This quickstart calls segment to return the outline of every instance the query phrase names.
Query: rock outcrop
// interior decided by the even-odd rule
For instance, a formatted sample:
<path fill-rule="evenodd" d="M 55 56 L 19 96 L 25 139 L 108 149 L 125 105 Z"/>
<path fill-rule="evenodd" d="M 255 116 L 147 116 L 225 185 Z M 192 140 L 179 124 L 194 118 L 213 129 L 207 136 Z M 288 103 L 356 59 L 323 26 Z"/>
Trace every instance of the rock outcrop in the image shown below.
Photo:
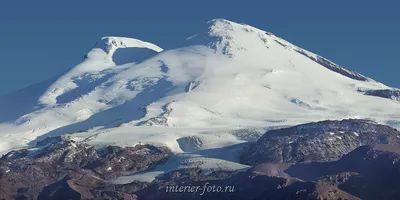
<path fill-rule="evenodd" d="M 135 199 L 131 194 L 127 194 L 122 191 L 127 188 L 132 192 L 142 188 L 147 185 L 143 183 L 133 183 L 126 185 L 117 185 L 109 186 L 108 180 L 118 176 L 131 174 L 135 172 L 142 171 L 150 168 L 154 165 L 162 162 L 170 156 L 171 152 L 168 148 L 148 145 L 138 145 L 134 147 L 121 147 L 109 146 L 103 149 L 98 149 L 83 143 L 78 143 L 64 138 L 59 137 L 55 138 L 49 138 L 38 144 L 37 148 L 13 151 L 3 156 L 0 160 L 0 199 L 82 199 L 86 198 L 91 199 L 97 197 L 106 198 L 106 196 L 114 199 L 118 196 L 131 196 L 130 199 Z M 115 193 L 115 188 L 121 188 L 121 192 Z"/>
<path fill-rule="evenodd" d="M 400 144 L 400 132 L 392 127 L 378 124 L 372 121 L 355 119 L 338 121 L 325 121 L 310 123 L 282 129 L 269 131 L 262 136 L 242 157 L 243 163 L 253 165 L 264 163 L 294 163 L 310 161 L 331 161 L 336 160 L 358 147 L 365 145 L 384 144 Z"/>

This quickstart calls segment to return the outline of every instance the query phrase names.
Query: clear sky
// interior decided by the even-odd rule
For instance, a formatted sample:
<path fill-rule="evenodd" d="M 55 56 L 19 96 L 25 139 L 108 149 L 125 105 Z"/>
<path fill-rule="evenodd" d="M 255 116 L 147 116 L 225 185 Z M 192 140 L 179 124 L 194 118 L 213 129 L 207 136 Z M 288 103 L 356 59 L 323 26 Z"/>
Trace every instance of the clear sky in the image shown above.
<path fill-rule="evenodd" d="M 5 94 L 62 73 L 82 61 L 83 57 L 101 37 L 111 35 L 132 37 L 154 43 L 165 49 L 173 48 L 187 37 L 197 33 L 207 21 L 216 18 L 225 18 L 236 22 L 248 24 L 273 33 L 297 45 L 327 58 L 345 67 L 363 74 L 391 86 L 400 87 L 400 49 L 400 1 L 317 1 L 313 0 L 295 1 L 236 1 L 208 0 L 196 1 L 162 0 L 156 1 L 82 0 L 56 1 L 52 0 L 32 1 L 13 0 L 0 2 L 0 96 Z"/>

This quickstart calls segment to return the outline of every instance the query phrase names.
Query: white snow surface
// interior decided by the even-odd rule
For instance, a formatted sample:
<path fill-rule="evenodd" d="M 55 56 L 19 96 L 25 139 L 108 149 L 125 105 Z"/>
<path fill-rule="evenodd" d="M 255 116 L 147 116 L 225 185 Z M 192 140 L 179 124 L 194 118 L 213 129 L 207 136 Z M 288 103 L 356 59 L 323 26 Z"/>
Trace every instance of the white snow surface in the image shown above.
<path fill-rule="evenodd" d="M 364 95 L 357 90 L 378 89 L 392 89 L 367 77 L 365 81 L 353 79 L 333 71 L 310 59 L 319 57 L 268 32 L 249 26 L 222 19 L 208 21 L 206 28 L 185 41 L 185 47 L 174 49 L 164 50 L 153 44 L 135 39 L 119 37 L 105 37 L 86 55 L 84 61 L 56 79 L 41 83 L 0 98 L 0 155 L 12 150 L 32 146 L 45 137 L 71 133 L 71 138 L 98 146 L 110 145 L 131 146 L 139 143 L 146 143 L 169 146 L 178 156 L 189 151 L 215 150 L 241 144 L 247 141 L 246 137 L 238 137 L 234 132 L 273 127 L 296 125 L 302 123 L 331 119 L 360 118 L 372 118 L 378 122 L 400 128 L 400 103 L 393 100 Z M 209 158 L 209 168 L 215 168 L 214 164 L 220 162 L 235 169 L 244 168 L 233 159 L 227 161 L 224 156 Z M 208 159 L 199 155 L 196 159 Z M 198 155 L 192 152 L 191 156 Z M 345 69 L 349 73 L 354 73 Z"/>

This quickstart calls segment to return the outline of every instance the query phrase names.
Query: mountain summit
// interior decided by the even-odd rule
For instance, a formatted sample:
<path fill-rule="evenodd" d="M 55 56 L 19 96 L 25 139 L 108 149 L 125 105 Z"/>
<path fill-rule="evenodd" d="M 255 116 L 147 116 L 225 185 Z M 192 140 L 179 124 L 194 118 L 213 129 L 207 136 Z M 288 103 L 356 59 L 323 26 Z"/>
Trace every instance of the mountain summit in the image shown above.
<path fill-rule="evenodd" d="M 129 146 L 141 143 L 150 143 L 156 145 L 166 145 L 174 152 L 178 152 L 219 148 L 256 139 L 267 129 L 274 127 L 292 126 L 302 123 L 328 119 L 367 118 L 395 127 L 400 127 L 400 105 L 397 100 L 400 93 L 395 89 L 340 66 L 322 57 L 294 45 L 268 32 L 249 26 L 222 19 L 218 19 L 208 22 L 205 29 L 185 40 L 186 47 L 164 50 L 156 45 L 135 39 L 120 37 L 103 37 L 85 57 L 84 61 L 56 79 L 32 86 L 0 99 L 0 154 L 24 147 L 32 147 L 47 137 L 67 134 L 76 141 L 81 141 L 100 146 L 110 144 L 121 146 Z M 217 161 L 210 161 L 213 166 Z"/>

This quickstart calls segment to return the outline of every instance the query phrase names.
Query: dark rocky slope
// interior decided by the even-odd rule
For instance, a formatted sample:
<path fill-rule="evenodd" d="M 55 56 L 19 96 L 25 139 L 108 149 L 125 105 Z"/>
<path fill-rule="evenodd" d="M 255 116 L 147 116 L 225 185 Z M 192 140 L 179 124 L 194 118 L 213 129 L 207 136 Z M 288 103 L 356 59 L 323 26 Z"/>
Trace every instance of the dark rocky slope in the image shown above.
<path fill-rule="evenodd" d="M 215 199 L 222 200 L 227 199 L 236 200 L 249 199 L 253 200 L 262 199 L 279 199 L 283 200 L 300 199 L 345 199 L 354 200 L 360 199 L 341 190 L 334 186 L 320 182 L 307 182 L 294 178 L 288 177 L 286 178 L 273 176 L 269 174 L 258 171 L 253 168 L 243 173 L 233 174 L 230 172 L 218 171 L 206 176 L 201 174 L 201 170 L 197 169 L 189 169 L 171 172 L 153 183 L 150 187 L 144 189 L 136 194 L 139 199 L 153 200 L 157 199 L 174 200 L 203 199 Z M 199 191 L 195 192 L 171 192 L 168 187 L 181 186 L 199 186 Z M 211 187 L 215 186 L 215 188 L 220 187 L 222 188 L 221 192 L 204 192 L 204 186 Z"/>
<path fill-rule="evenodd" d="M 99 151 L 89 145 L 78 143 L 59 137 L 55 138 L 49 138 L 38 144 L 37 149 L 25 149 L 9 152 L 0 159 L 0 199 L 59 199 L 64 196 L 64 199 L 73 199 L 102 197 L 105 193 L 109 196 L 124 195 L 117 193 L 113 194 L 114 188 L 109 188 L 107 180 L 117 176 L 126 175 L 139 171 L 145 170 L 167 159 L 171 153 L 169 149 L 162 147 L 156 147 L 149 145 L 141 145 L 125 148 L 110 146 Z M 140 190 L 145 184 L 134 185 Z M 131 187 L 130 186 L 114 186 L 117 187 Z M 110 190 L 110 194 L 106 193 Z"/>
<path fill-rule="evenodd" d="M 369 120 L 350 119 L 339 121 L 325 121 L 310 123 L 282 129 L 269 131 L 260 138 L 242 157 L 243 163 L 254 165 L 262 163 L 295 163 L 309 161 L 331 161 L 339 159 L 342 155 L 346 154 L 360 146 L 378 144 L 400 144 L 400 132 L 392 127 L 381 125 Z"/>
<path fill-rule="evenodd" d="M 368 90 L 364 92 L 365 95 L 374 96 L 383 98 L 387 98 L 388 99 L 400 101 L 400 90 L 398 89 L 382 89 L 380 90 Z"/>
<path fill-rule="evenodd" d="M 175 171 L 165 175 L 161 178 L 153 183 L 148 187 L 136 193 L 139 199 L 365 199 L 369 200 L 380 199 L 400 199 L 400 183 L 398 183 L 400 176 L 400 146 L 396 145 L 383 144 L 371 146 L 362 146 L 353 151 L 336 161 L 302 163 L 296 164 L 281 163 L 277 164 L 271 163 L 264 163 L 256 166 L 243 173 L 236 173 L 219 171 L 206 176 L 201 174 L 201 169 L 190 169 Z M 188 185 L 204 187 L 205 184 L 225 187 L 228 186 L 234 187 L 234 192 L 205 192 L 199 191 L 194 193 L 182 192 L 168 192 L 168 187 L 177 185 L 182 186 Z"/>
<path fill-rule="evenodd" d="M 338 188 L 362 199 L 400 199 L 400 146 L 396 145 L 380 144 L 381 145 L 367 146 L 362 146 L 344 156 L 339 161 L 321 163 L 317 162 L 296 164 L 288 168 L 286 171 L 289 176 L 298 178 L 307 181 L 314 181 L 321 182 L 332 185 Z"/>

